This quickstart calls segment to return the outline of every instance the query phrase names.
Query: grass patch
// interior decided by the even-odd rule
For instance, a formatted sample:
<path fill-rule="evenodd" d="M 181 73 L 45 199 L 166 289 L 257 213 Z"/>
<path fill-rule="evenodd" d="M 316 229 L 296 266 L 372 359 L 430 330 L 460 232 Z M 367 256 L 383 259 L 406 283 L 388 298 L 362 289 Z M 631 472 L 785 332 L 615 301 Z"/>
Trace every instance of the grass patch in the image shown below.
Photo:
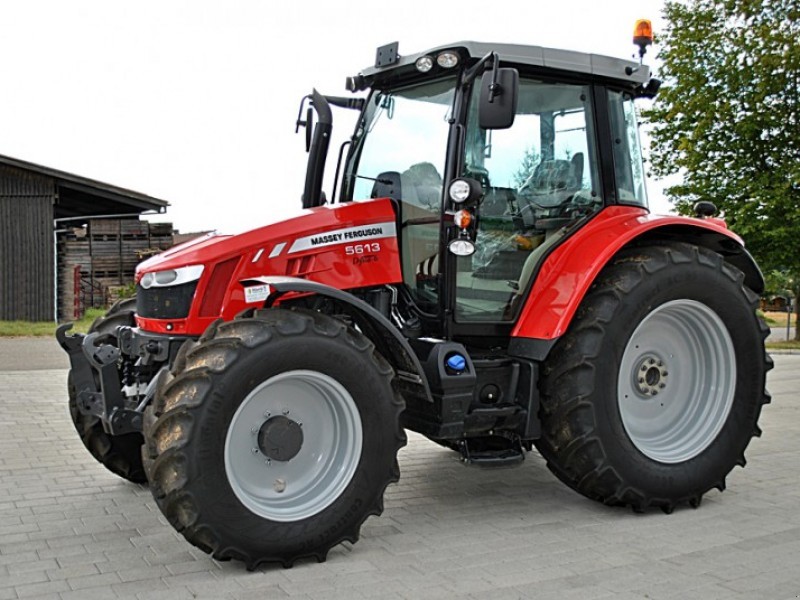
<path fill-rule="evenodd" d="M 791 341 L 769 342 L 765 345 L 768 350 L 800 350 L 800 341 L 790 340 Z"/>
<path fill-rule="evenodd" d="M 0 337 L 39 337 L 54 336 L 57 326 L 54 322 L 45 322 L 9 321 L 0 321 Z M 75 321 L 71 332 L 77 332 L 86 333 L 95 319 L 106 312 L 102 309 L 87 309 L 82 319 Z"/>
<path fill-rule="evenodd" d="M 790 313 L 773 311 L 763 313 L 759 311 L 759 315 L 763 318 L 770 327 L 786 327 L 788 317 Z M 796 313 L 791 313 L 791 323 L 794 327 L 796 323 Z"/>

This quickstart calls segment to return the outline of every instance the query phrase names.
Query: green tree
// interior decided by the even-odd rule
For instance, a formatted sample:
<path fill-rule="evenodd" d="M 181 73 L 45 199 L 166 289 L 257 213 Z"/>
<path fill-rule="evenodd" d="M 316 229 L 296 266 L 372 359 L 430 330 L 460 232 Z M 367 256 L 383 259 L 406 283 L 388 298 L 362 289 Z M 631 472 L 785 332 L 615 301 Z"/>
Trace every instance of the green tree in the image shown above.
<path fill-rule="evenodd" d="M 526 150 L 519 167 L 513 176 L 513 183 L 516 188 L 519 188 L 523 186 L 533 174 L 535 168 L 539 165 L 541 156 L 534 146 L 532 146 Z"/>
<path fill-rule="evenodd" d="M 656 178 L 681 173 L 683 181 L 665 190 L 679 212 L 687 214 L 696 200 L 712 200 L 724 215 L 730 227 L 744 238 L 748 248 L 765 272 L 781 271 L 795 281 L 795 297 L 800 289 L 800 0 L 687 0 L 682 2 L 666 1 L 664 12 L 668 25 L 659 41 L 664 83 L 653 107 L 643 113 L 651 128 L 651 169 Z"/>

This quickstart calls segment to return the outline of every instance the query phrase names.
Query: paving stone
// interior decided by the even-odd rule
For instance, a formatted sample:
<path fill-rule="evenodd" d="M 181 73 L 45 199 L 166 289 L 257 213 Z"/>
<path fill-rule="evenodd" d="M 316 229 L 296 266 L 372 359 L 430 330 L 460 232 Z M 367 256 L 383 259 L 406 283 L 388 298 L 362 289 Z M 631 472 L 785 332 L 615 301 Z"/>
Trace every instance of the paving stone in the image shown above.
<path fill-rule="evenodd" d="M 15 590 L 19 598 L 41 597 L 47 594 L 53 594 L 64 591 L 68 591 L 69 587 L 65 581 L 49 581 L 51 582 L 35 583 L 16 586 Z"/>
<path fill-rule="evenodd" d="M 769 381 L 774 400 L 762 413 L 763 438 L 753 440 L 747 452 L 749 465 L 730 474 L 726 493 L 709 492 L 701 509 L 639 515 L 590 502 L 558 483 L 535 452 L 518 468 L 497 470 L 464 468 L 454 454 L 413 433 L 399 457 L 402 481 L 388 488 L 384 516 L 366 520 L 359 544 L 343 544 L 332 549 L 325 564 L 304 560 L 288 571 L 273 565 L 248 573 L 240 562 L 217 562 L 186 542 L 165 522 L 147 489 L 121 480 L 96 463 L 83 448 L 66 411 L 66 371 L 0 372 L 0 600 L 23 598 L 177 600 L 185 598 L 379 598 L 383 599 L 443 598 L 573 600 L 588 598 L 623 600 L 793 599 L 800 591 L 800 418 L 800 356 L 778 356 Z"/>

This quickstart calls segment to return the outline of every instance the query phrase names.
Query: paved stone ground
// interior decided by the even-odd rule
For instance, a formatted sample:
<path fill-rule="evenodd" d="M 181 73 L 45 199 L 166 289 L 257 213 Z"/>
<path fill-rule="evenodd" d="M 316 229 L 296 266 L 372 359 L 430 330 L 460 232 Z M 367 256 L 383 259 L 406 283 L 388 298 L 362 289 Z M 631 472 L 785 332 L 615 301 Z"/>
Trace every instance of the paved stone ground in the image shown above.
<path fill-rule="evenodd" d="M 677 509 L 670 517 L 659 512 L 640 515 L 595 504 L 567 489 L 551 475 L 535 452 L 518 468 L 491 470 L 462 467 L 454 454 L 414 434 L 400 456 L 402 482 L 389 488 L 384 516 L 367 520 L 359 544 L 335 547 L 325 564 L 302 563 L 287 571 L 273 566 L 249 573 L 238 563 L 218 563 L 187 543 L 164 522 L 147 489 L 116 478 L 89 457 L 72 428 L 66 408 L 65 369 L 23 371 L 0 368 L 0 600 L 22 598 L 89 599 L 124 598 L 178 600 L 184 598 L 416 598 L 657 599 L 790 599 L 800 597 L 800 368 L 800 355 L 778 356 L 769 381 L 774 400 L 762 413 L 763 437 L 750 444 L 748 468 L 731 473 L 726 493 L 709 492 L 699 510 Z"/>

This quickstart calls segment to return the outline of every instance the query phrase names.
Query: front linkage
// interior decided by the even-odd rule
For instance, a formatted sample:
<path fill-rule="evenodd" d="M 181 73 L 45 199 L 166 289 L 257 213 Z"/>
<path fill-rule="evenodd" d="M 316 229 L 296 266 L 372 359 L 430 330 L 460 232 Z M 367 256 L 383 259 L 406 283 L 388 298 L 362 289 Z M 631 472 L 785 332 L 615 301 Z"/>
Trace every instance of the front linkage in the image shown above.
<path fill-rule="evenodd" d="M 179 348 L 188 338 L 147 334 L 133 327 L 118 326 L 112 334 L 94 330 L 85 335 L 80 333 L 68 334 L 73 324 L 64 324 L 57 329 L 56 336 L 58 342 L 69 356 L 71 367 L 71 382 L 75 389 L 77 409 L 84 415 L 98 419 L 107 434 L 115 436 L 142 431 L 142 413 L 153 397 L 155 390 L 156 373 L 171 364 Z"/>

